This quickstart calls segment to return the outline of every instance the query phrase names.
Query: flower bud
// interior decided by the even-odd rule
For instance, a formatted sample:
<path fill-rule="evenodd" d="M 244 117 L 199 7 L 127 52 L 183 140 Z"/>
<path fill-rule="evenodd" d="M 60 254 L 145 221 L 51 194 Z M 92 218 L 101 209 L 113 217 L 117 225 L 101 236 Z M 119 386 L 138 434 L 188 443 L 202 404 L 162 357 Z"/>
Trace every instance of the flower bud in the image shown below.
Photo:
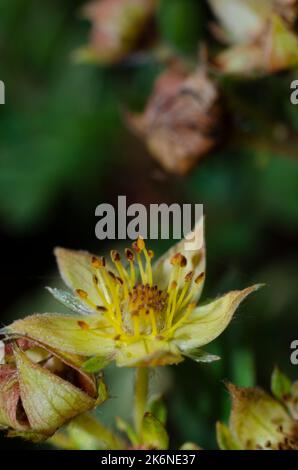
<path fill-rule="evenodd" d="M 94 376 L 85 373 L 80 367 L 82 362 L 79 356 L 59 353 L 55 350 L 47 349 L 34 342 L 22 338 L 5 344 L 4 363 L 0 365 L 0 426 L 8 431 L 8 436 L 19 436 L 36 442 L 46 439 L 55 433 L 57 429 L 76 416 L 91 409 L 97 404 L 105 400 L 106 396 L 98 396 L 97 385 Z"/>

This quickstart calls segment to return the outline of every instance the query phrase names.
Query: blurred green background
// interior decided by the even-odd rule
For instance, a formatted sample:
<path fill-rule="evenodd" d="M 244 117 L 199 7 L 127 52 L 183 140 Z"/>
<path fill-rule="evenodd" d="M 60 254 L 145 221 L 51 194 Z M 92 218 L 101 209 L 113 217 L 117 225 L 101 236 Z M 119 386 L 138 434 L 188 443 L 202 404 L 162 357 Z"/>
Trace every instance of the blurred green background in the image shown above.
<path fill-rule="evenodd" d="M 124 108 L 141 109 L 161 68 L 153 60 L 105 69 L 99 67 L 73 64 L 71 52 L 86 41 L 89 25 L 79 19 L 79 9 L 83 2 L 71 0 L 0 0 L 0 79 L 6 83 L 6 105 L 0 107 L 0 201 L 1 237 L 1 326 L 32 312 L 61 311 L 60 307 L 43 288 L 47 285 L 57 286 L 58 280 L 52 249 L 58 245 L 104 253 L 110 246 L 95 239 L 95 207 L 102 202 L 116 203 L 118 195 L 126 195 L 129 203 L 177 202 L 204 203 L 207 229 L 208 271 L 204 300 L 256 282 L 265 282 L 267 287 L 253 296 L 242 306 L 228 330 L 206 350 L 222 355 L 222 361 L 209 365 L 200 365 L 187 361 L 178 366 L 156 372 L 156 379 L 165 387 L 172 447 L 191 440 L 208 449 L 215 448 L 215 421 L 229 416 L 229 399 L 222 381 L 226 379 L 245 386 L 257 383 L 267 388 L 273 366 L 277 364 L 294 378 L 298 377 L 298 369 L 290 365 L 290 342 L 298 338 L 297 323 L 298 292 L 297 288 L 298 184 L 298 149 L 291 140 L 286 140 L 284 148 L 271 145 L 272 127 L 295 134 L 298 128 L 298 106 L 291 105 L 289 87 L 296 71 L 254 81 L 222 80 L 222 86 L 244 131 L 255 133 L 257 142 L 243 139 L 231 146 L 226 145 L 202 160 L 190 176 L 183 178 L 167 175 L 158 168 L 139 141 L 125 128 L 122 117 Z M 192 0 L 164 0 L 159 12 L 158 21 L 163 39 L 186 56 L 196 57 L 198 41 L 209 38 L 208 25 L 210 14 L 204 2 Z M 128 371 L 115 372 L 112 368 L 108 373 L 115 398 L 99 410 L 103 420 L 112 421 L 113 414 L 123 414 L 129 407 L 133 375 Z M 33 447 L 20 440 L 0 438 L 0 449 L 19 449 Z M 241 112 L 233 102 L 235 96 L 241 105 Z"/>

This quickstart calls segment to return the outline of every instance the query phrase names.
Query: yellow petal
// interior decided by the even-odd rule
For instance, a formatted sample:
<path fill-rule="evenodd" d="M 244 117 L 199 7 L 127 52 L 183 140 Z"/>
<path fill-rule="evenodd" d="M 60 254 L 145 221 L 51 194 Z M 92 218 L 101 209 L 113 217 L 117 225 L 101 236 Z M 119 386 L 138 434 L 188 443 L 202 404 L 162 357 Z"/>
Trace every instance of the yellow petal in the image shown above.
<path fill-rule="evenodd" d="M 178 349 L 173 345 L 167 342 L 159 341 L 151 341 L 141 340 L 130 344 L 123 344 L 116 352 L 116 358 L 115 358 L 117 366 L 122 367 L 150 367 L 167 365 L 176 364 L 182 361 L 183 359 Z"/>
<path fill-rule="evenodd" d="M 209 343 L 216 338 L 223 332 L 230 322 L 236 310 L 241 302 L 251 293 L 259 289 L 262 285 L 255 285 L 240 291 L 233 291 L 206 305 L 196 308 L 186 322 L 186 323 L 177 329 L 174 336 L 174 343 L 183 351 L 188 351 L 200 347 Z"/>
<path fill-rule="evenodd" d="M 187 261 L 187 265 L 185 268 L 185 273 L 192 271 L 194 272 L 193 280 L 195 280 L 198 275 L 205 272 L 206 268 L 206 256 L 204 232 L 204 218 L 202 217 L 197 223 L 192 233 L 194 242 L 190 242 L 185 238 L 175 245 L 162 256 L 156 263 L 153 268 L 153 273 L 154 283 L 156 283 L 160 289 L 164 289 L 167 287 L 173 267 L 171 263 L 172 258 L 175 254 L 180 253 L 186 257 Z M 204 282 L 197 284 L 193 281 L 192 287 L 194 290 L 194 295 L 192 301 L 197 301 L 199 298 L 203 289 Z M 184 283 L 184 276 L 182 276 L 180 280 L 179 287 L 181 288 Z"/>
<path fill-rule="evenodd" d="M 92 265 L 92 259 L 93 255 L 85 251 L 78 251 L 61 248 L 56 248 L 54 251 L 57 261 L 60 273 L 61 276 L 66 285 L 74 291 L 79 289 L 88 293 L 88 298 L 96 305 L 102 305 L 102 302 L 93 282 L 93 277 L 96 273 L 95 269 Z M 113 268 L 108 267 L 109 270 L 113 271 Z M 84 299 L 81 299 L 83 304 Z"/>
<path fill-rule="evenodd" d="M 217 422 L 216 427 L 217 442 L 221 450 L 242 450 L 241 446 L 240 445 L 234 438 L 228 426 L 220 422 Z"/>
<path fill-rule="evenodd" d="M 17 366 L 20 391 L 23 406 L 31 428 L 35 432 L 50 436 L 61 426 L 75 416 L 88 410 L 94 407 L 96 401 L 81 390 L 45 369 L 31 362 L 24 353 L 16 347 L 14 352 Z"/>
<path fill-rule="evenodd" d="M 280 445 L 287 444 L 286 438 L 292 436 L 295 431 L 295 425 L 283 406 L 260 389 L 254 388 L 240 388 L 230 385 L 229 388 L 233 400 L 232 411 L 230 421 L 230 428 L 233 434 L 245 449 L 267 448 L 278 449 Z"/>
<path fill-rule="evenodd" d="M 34 340 L 40 344 L 48 345 L 56 350 L 78 355 L 87 356 L 96 356 L 94 355 L 106 356 L 114 350 L 114 341 L 104 336 L 103 324 L 98 315 L 81 316 L 77 315 L 72 316 L 55 314 L 36 314 L 16 321 L 1 331 L 7 335 L 24 336 Z M 82 324 L 85 326 L 83 329 Z"/>

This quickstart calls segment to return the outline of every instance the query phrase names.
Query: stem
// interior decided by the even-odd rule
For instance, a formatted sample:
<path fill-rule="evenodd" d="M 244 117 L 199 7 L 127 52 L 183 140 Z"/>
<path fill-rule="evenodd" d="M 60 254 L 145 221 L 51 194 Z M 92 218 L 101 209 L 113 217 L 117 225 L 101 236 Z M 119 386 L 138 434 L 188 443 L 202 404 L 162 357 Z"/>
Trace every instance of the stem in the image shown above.
<path fill-rule="evenodd" d="M 134 417 L 135 429 L 138 435 L 140 436 L 143 417 L 146 411 L 147 401 L 148 397 L 149 377 L 149 372 L 148 368 L 144 367 L 136 367 L 135 391 L 135 398 Z"/>
<path fill-rule="evenodd" d="M 85 414 L 78 417 L 72 422 L 70 424 L 70 428 L 73 427 L 84 432 L 88 435 L 92 437 L 100 442 L 103 442 L 108 450 L 114 450 L 123 449 L 123 444 L 121 440 L 111 431 L 102 424 L 99 420 L 92 416 L 87 414 Z"/>

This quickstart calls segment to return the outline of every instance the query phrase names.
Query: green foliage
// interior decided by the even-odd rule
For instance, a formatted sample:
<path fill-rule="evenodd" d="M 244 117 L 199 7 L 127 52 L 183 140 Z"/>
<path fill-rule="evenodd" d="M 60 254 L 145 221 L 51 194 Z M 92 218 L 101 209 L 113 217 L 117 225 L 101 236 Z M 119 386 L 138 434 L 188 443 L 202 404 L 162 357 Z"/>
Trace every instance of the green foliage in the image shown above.
<path fill-rule="evenodd" d="M 180 52 L 189 53 L 195 53 L 197 49 L 197 43 L 202 34 L 204 20 L 203 9 L 201 3 L 194 0 L 161 0 L 159 10 L 159 14 L 158 16 L 160 29 L 166 41 L 171 45 L 177 48 Z"/>

